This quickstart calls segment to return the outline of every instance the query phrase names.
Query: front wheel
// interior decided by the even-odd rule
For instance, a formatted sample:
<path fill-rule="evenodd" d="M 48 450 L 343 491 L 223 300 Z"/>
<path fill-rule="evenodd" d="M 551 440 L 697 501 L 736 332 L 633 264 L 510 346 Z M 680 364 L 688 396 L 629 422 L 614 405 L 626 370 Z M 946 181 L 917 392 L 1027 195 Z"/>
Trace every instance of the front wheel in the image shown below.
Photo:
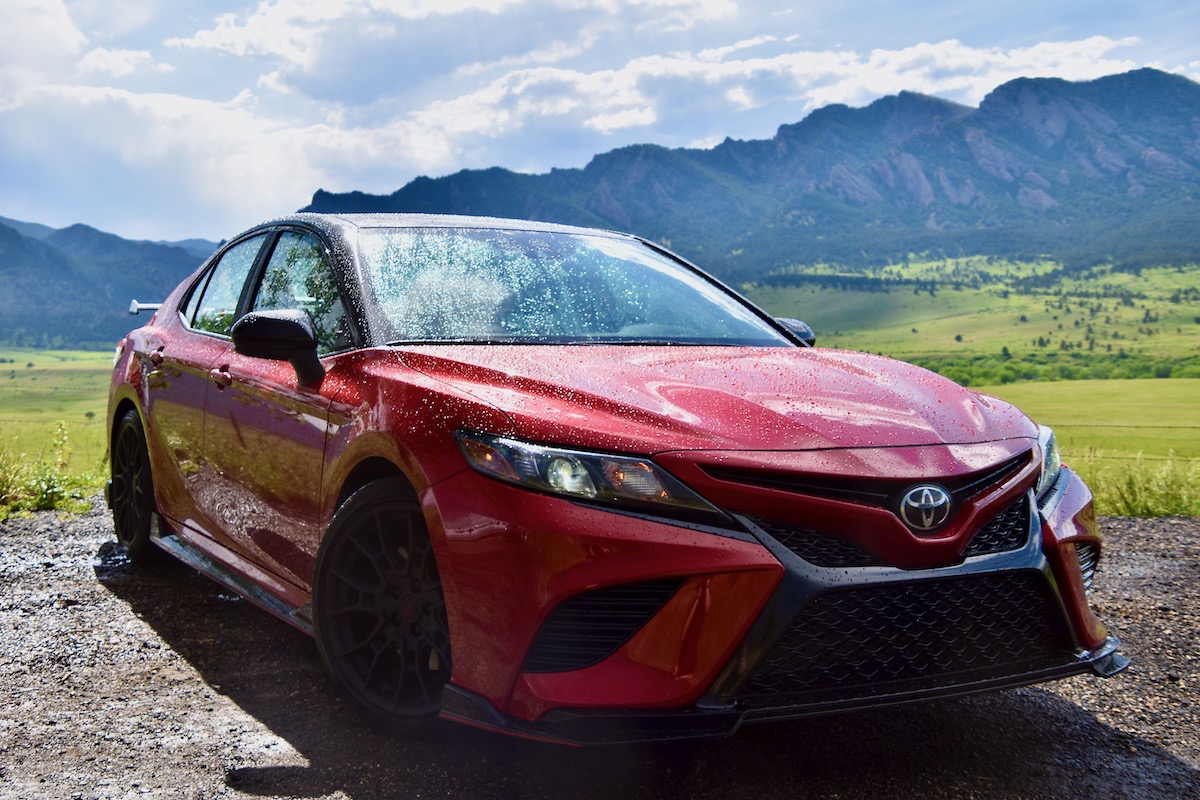
<path fill-rule="evenodd" d="M 433 550 L 420 508 L 406 499 L 406 486 L 398 480 L 379 480 L 360 489 L 336 512 L 318 554 L 313 587 L 314 626 L 318 649 L 328 670 L 373 720 L 395 730 L 410 730 L 437 717 L 443 689 L 450 676 L 450 640 L 444 599 Z"/>
<path fill-rule="evenodd" d="M 130 560 L 136 562 L 146 560 L 154 551 L 151 536 L 155 507 L 154 491 L 147 445 L 139 414 L 131 409 L 123 416 L 118 424 L 111 451 L 111 478 L 109 502 L 112 511 L 116 538 Z"/>

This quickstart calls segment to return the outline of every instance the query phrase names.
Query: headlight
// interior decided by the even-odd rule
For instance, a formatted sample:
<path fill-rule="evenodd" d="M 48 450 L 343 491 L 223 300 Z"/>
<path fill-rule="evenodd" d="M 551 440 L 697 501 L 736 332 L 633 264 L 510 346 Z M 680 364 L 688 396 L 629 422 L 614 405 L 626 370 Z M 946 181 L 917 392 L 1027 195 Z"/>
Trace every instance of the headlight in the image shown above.
<path fill-rule="evenodd" d="M 1039 426 L 1039 445 L 1042 456 L 1042 467 L 1036 487 L 1036 494 L 1040 498 L 1054 485 L 1061 471 L 1062 465 L 1061 456 L 1056 439 L 1052 430 L 1045 426 Z"/>
<path fill-rule="evenodd" d="M 530 443 L 515 439 L 459 430 L 456 437 L 467 462 L 475 469 L 491 477 L 534 490 L 604 504 L 615 505 L 672 516 L 703 517 L 711 515 L 723 518 L 721 512 L 669 474 L 648 460 L 632 456 L 565 449 Z"/>

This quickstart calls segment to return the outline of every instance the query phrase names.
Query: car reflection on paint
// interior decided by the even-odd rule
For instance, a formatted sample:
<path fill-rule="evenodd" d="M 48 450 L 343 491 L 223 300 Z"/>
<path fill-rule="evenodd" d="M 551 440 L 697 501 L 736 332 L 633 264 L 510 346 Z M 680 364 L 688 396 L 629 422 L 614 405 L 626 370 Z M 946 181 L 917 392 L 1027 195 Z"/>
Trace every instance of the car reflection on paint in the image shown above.
<path fill-rule="evenodd" d="M 313 636 L 330 674 L 374 721 L 401 730 L 439 717 L 515 734 L 577 744 L 730 734 L 741 724 L 1010 687 L 1085 672 L 1111 676 L 1128 663 L 1087 602 L 1102 546 L 1089 490 L 1059 458 L 1053 435 L 1010 406 L 910 365 L 867 354 L 814 348 L 812 331 L 799 321 L 772 319 L 718 282 L 655 244 L 624 234 L 527 222 L 440 216 L 301 214 L 260 225 L 230 240 L 119 345 L 109 399 L 112 469 L 109 495 L 118 541 L 135 561 L 163 549 Z"/>

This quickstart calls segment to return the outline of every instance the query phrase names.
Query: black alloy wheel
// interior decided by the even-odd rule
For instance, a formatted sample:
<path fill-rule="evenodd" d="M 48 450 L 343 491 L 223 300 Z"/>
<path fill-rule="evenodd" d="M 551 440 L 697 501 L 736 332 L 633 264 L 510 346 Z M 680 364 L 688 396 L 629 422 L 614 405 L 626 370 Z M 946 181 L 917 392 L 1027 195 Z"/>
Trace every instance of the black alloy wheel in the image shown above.
<path fill-rule="evenodd" d="M 326 667 L 374 721 L 394 730 L 408 730 L 434 719 L 438 714 L 443 688 L 450 676 L 450 639 L 443 593 L 433 550 L 420 508 L 406 499 L 405 484 L 391 479 L 376 481 L 355 492 L 335 515 L 318 554 L 313 591 L 314 625 L 318 648 Z"/>
<path fill-rule="evenodd" d="M 116 538 L 130 560 L 136 562 L 146 560 L 154 551 L 151 535 L 155 503 L 148 449 L 140 418 L 136 410 L 130 410 L 120 420 L 112 446 L 111 457 L 111 480 L 109 502 L 112 511 Z"/>

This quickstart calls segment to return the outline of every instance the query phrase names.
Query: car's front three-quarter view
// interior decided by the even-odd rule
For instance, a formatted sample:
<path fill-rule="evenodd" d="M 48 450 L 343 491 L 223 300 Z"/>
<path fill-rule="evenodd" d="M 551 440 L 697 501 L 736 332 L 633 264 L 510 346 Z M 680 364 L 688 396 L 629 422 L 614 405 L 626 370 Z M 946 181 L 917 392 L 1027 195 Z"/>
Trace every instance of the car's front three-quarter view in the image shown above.
<path fill-rule="evenodd" d="M 816 348 L 802 322 L 773 319 L 704 273 L 653 243 L 619 233 L 521 221 L 418 215 L 299 214 L 260 225 L 228 241 L 118 347 L 109 404 L 112 475 L 108 492 L 118 539 L 133 560 L 165 550 L 315 637 L 328 671 L 374 721 L 399 729 L 440 717 L 518 735 L 576 744 L 724 735 L 742 724 L 1011 687 L 1083 672 L 1112 675 L 1128 663 L 1087 600 L 1103 549 L 1090 492 L 1060 458 L 1053 434 L 1009 405 L 911 365 L 869 354 Z"/>

